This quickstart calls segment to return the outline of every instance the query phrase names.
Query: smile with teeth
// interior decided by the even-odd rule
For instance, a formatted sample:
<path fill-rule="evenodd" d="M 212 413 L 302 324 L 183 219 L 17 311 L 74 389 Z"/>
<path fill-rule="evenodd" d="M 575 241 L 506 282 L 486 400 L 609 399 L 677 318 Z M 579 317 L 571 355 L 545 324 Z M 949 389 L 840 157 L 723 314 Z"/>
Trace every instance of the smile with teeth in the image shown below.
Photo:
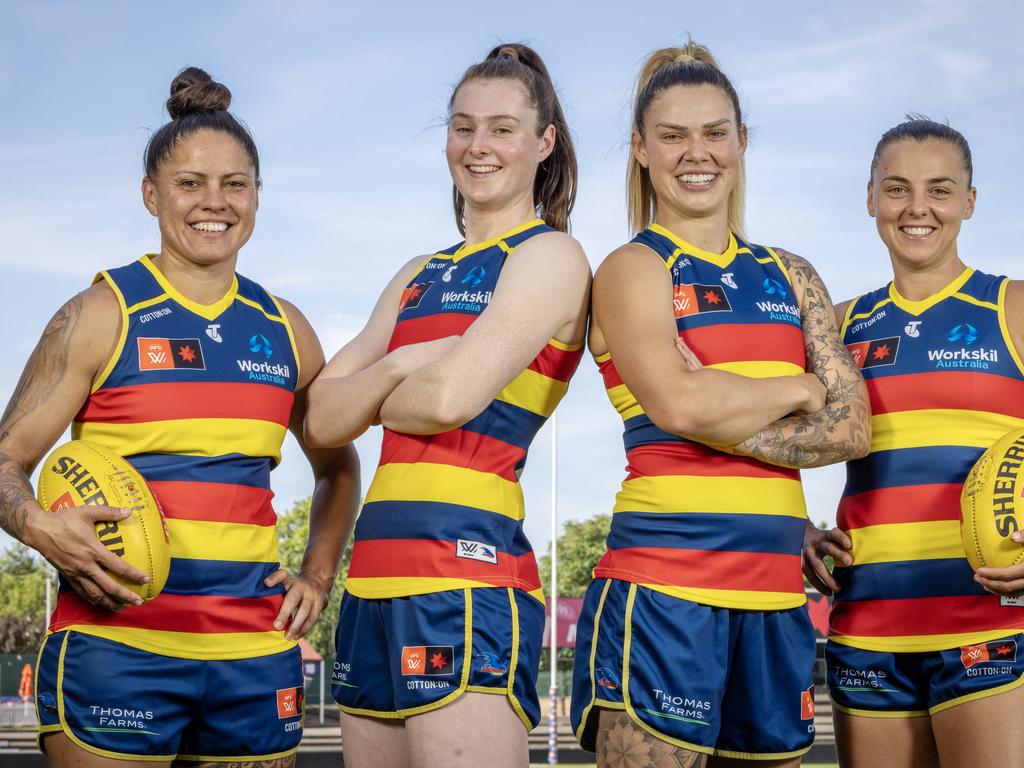
<path fill-rule="evenodd" d="M 208 222 L 204 221 L 190 224 L 190 227 L 196 230 L 206 232 L 223 232 L 228 228 L 228 224 L 221 222 Z"/>
<path fill-rule="evenodd" d="M 922 238 L 931 234 L 935 228 L 928 226 L 905 226 L 900 228 L 903 233 L 912 238 Z"/>
<path fill-rule="evenodd" d="M 502 166 L 492 165 L 468 165 L 467 167 L 470 172 L 479 174 L 486 173 L 493 173 L 500 170 Z"/>
<path fill-rule="evenodd" d="M 686 173 L 676 177 L 684 184 L 695 186 L 706 186 L 712 183 L 716 179 L 716 174 L 706 173 Z"/>

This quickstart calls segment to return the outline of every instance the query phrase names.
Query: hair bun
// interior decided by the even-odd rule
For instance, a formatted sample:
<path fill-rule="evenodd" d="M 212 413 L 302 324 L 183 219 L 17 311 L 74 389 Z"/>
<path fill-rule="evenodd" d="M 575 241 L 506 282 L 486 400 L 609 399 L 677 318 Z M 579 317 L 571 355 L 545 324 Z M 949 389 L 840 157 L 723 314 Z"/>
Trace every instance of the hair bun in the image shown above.
<path fill-rule="evenodd" d="M 231 102 L 231 91 L 224 85 L 215 81 L 205 70 L 195 67 L 188 67 L 179 72 L 172 82 L 170 89 L 170 97 L 165 104 L 171 119 L 178 119 L 190 113 L 227 110 Z"/>

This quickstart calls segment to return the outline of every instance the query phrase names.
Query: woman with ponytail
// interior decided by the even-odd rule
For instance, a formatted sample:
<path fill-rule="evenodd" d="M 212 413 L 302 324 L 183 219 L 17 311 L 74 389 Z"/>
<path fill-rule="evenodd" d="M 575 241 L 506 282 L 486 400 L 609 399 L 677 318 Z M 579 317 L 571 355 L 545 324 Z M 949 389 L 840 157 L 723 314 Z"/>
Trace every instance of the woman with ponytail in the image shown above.
<path fill-rule="evenodd" d="M 299 310 L 235 271 L 239 252 L 254 229 L 260 183 L 259 157 L 250 133 L 228 110 L 231 92 L 201 69 L 188 68 L 174 78 L 167 107 L 171 120 L 153 135 L 144 153 L 143 204 L 159 222 L 160 250 L 128 265 L 104 271 L 56 313 L 29 361 L 0 425 L 0 526 L 39 552 L 60 571 L 61 589 L 39 657 L 36 682 L 41 745 L 51 765 L 101 767 L 134 764 L 259 762 L 269 768 L 291 766 L 302 734 L 302 675 L 298 644 L 327 602 L 358 500 L 357 460 L 351 448 L 306 452 L 317 481 L 310 516 L 310 540 L 299 575 L 279 569 L 269 473 L 280 460 L 285 431 L 290 427 L 301 443 L 306 389 L 324 363 L 318 340 Z M 71 423 L 74 438 L 93 441 L 126 458 L 147 481 L 162 508 L 170 540 L 171 568 L 164 590 L 145 605 L 122 581 L 142 583 L 145 577 L 102 546 L 95 535 L 98 522 L 123 520 L 131 511 L 82 505 L 52 514 L 35 503 L 28 474 Z M 271 362 L 275 373 L 253 381 L 245 366 Z"/>
<path fill-rule="evenodd" d="M 446 155 L 453 182 L 455 225 L 465 238 L 456 245 L 408 261 L 384 290 L 363 331 L 334 357 L 312 388 L 306 435 L 317 446 L 342 445 L 378 422 L 385 427 L 380 462 L 361 511 L 339 619 L 333 693 L 341 709 L 345 763 L 350 766 L 527 766 L 527 733 L 539 720 L 536 680 L 544 621 L 544 604 L 535 558 L 523 531 L 523 496 L 518 482 L 531 441 L 564 394 L 581 356 L 587 316 L 590 270 L 581 248 L 567 233 L 578 171 L 568 129 L 547 70 L 537 53 L 519 44 L 497 47 L 465 73 L 451 96 Z"/>
<path fill-rule="evenodd" d="M 629 221 L 637 237 L 608 256 L 595 276 L 590 347 L 600 367 L 611 402 L 623 418 L 628 474 L 617 497 L 606 550 L 586 595 L 578 635 L 571 718 L 579 740 L 604 765 L 734 765 L 754 761 L 761 765 L 796 766 L 814 738 L 812 671 L 815 649 L 801 576 L 801 549 L 809 528 L 798 470 L 862 455 L 868 448 L 869 424 L 863 381 L 838 336 L 829 295 L 811 264 L 792 253 L 749 243 L 742 234 L 744 155 L 748 138 L 736 92 L 707 49 L 691 41 L 685 47 L 656 51 L 645 63 L 637 84 L 628 175 Z"/>

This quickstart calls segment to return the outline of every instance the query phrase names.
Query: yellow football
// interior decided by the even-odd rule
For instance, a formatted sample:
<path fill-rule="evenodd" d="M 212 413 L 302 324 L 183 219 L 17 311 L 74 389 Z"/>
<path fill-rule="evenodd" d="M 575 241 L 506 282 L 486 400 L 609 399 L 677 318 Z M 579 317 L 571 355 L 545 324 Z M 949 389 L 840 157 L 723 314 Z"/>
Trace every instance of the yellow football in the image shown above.
<path fill-rule="evenodd" d="M 91 505 L 130 508 L 133 514 L 123 520 L 96 522 L 96 533 L 99 540 L 108 550 L 149 576 L 149 581 L 142 585 L 131 583 L 115 575 L 115 579 L 147 601 L 157 596 L 166 584 L 170 563 L 169 535 L 159 504 L 142 476 L 123 458 L 103 446 L 89 441 L 74 440 L 57 447 L 45 460 L 40 471 L 37 500 L 44 509 L 55 512 L 66 508 Z"/>
<path fill-rule="evenodd" d="M 1009 536 L 1024 527 L 1024 520 L 1017 513 L 1024 513 L 1024 474 L 1021 470 L 1024 459 L 1024 429 L 1015 429 L 1002 437 L 980 457 L 966 478 L 961 495 L 961 536 L 964 549 L 971 566 L 976 570 L 981 567 L 1007 567 L 1024 562 L 1024 545 L 1014 542 Z"/>

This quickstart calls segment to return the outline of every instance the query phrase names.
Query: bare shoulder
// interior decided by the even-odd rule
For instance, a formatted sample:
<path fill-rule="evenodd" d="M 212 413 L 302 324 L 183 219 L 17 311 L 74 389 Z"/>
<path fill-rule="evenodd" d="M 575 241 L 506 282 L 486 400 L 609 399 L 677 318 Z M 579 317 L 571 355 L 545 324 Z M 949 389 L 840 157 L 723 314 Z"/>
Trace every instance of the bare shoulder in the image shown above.
<path fill-rule="evenodd" d="M 1010 280 L 1007 286 L 1005 297 L 1007 309 L 1012 308 L 1018 312 L 1024 312 L 1024 280 Z"/>
<path fill-rule="evenodd" d="M 819 275 L 808 260 L 798 255 L 780 247 L 772 247 L 772 251 L 777 255 L 789 274 L 794 281 L 802 281 L 806 284 Z"/>
<path fill-rule="evenodd" d="M 590 274 L 590 266 L 583 248 L 577 240 L 565 232 L 551 231 L 533 236 L 515 248 L 515 258 L 511 263 L 515 261 L 543 262 L 550 263 L 552 267 L 561 270 Z"/>
<path fill-rule="evenodd" d="M 841 328 L 843 322 L 850 307 L 853 303 L 855 299 L 850 299 L 841 302 L 835 305 L 835 311 L 837 326 Z"/>
<path fill-rule="evenodd" d="M 294 336 L 298 354 L 301 374 L 296 386 L 300 389 L 306 386 L 316 375 L 324 365 L 324 355 L 320 342 L 314 329 L 302 312 L 291 302 L 280 297 L 275 297 L 280 304 Z"/>
<path fill-rule="evenodd" d="M 642 272 L 650 270 L 669 275 L 662 258 L 655 252 L 646 246 L 639 243 L 630 242 L 618 247 L 606 256 L 597 270 L 594 281 L 605 281 L 611 279 L 619 280 L 628 275 L 635 275 L 638 271 Z"/>

